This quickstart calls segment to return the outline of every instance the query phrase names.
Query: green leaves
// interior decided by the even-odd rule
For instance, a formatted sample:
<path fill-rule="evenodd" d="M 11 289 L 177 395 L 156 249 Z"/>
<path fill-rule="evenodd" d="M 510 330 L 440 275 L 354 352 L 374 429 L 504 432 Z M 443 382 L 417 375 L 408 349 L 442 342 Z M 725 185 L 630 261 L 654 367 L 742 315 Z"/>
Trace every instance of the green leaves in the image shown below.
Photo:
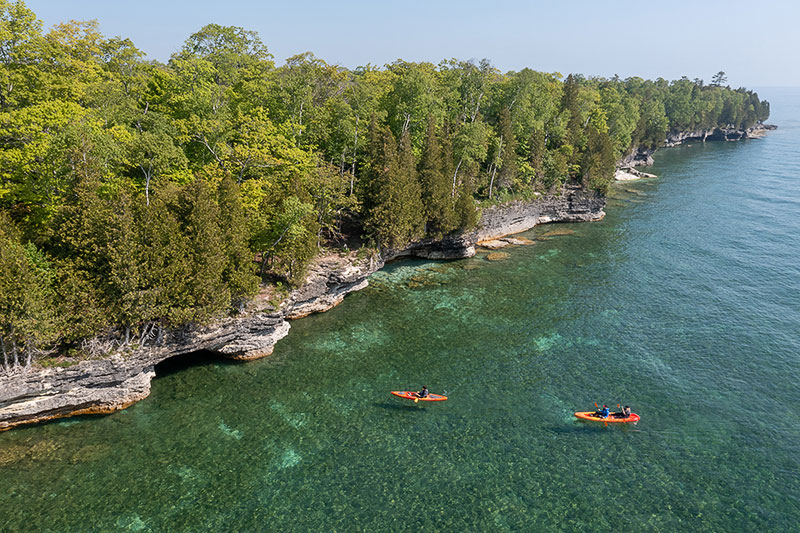
<path fill-rule="evenodd" d="M 527 196 L 536 191 L 558 194 L 567 182 L 603 192 L 611 181 L 615 162 L 634 148 L 660 146 L 669 130 L 749 127 L 769 117 L 769 104 L 750 91 L 725 88 L 719 74 L 709 87 L 700 81 L 585 78 L 524 70 L 501 74 L 488 61 L 396 62 L 381 68 L 367 64 L 352 71 L 303 52 L 278 67 L 256 32 L 211 23 L 190 36 L 166 65 L 148 61 L 128 38 L 101 36 L 96 22 L 69 22 L 42 34 L 42 24 L 23 3 L 0 0 L 0 202 L 2 261 L 0 333 L 9 350 L 39 352 L 56 342 L 75 343 L 88 336 L 106 334 L 132 342 L 149 342 L 154 327 L 212 320 L 258 291 L 257 260 L 263 277 L 302 284 L 307 267 L 319 249 L 342 240 L 344 227 L 385 248 L 399 249 L 424 236 L 438 236 L 477 224 L 476 199 Z"/>

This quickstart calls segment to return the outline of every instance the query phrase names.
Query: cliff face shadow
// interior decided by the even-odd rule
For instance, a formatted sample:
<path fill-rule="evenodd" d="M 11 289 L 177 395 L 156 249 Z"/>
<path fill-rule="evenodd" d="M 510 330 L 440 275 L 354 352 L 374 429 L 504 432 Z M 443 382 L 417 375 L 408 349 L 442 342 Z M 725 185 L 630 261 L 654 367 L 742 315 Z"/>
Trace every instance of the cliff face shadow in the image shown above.
<path fill-rule="evenodd" d="M 214 352 L 206 351 L 196 351 L 174 356 L 167 359 L 155 365 L 156 378 L 170 375 L 192 367 L 207 365 L 211 364 L 234 365 L 244 364 L 241 362 L 226 358 Z"/>

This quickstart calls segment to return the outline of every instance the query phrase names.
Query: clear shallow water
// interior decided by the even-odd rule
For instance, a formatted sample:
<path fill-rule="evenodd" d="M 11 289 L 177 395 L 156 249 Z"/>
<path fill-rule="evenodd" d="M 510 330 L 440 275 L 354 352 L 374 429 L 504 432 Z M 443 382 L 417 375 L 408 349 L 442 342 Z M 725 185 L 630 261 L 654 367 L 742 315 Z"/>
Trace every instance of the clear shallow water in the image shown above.
<path fill-rule="evenodd" d="M 603 222 L 538 227 L 531 236 L 568 228 L 576 233 L 509 250 L 509 259 L 491 264 L 483 255 L 459 262 L 401 262 L 374 276 L 369 289 L 349 296 L 336 310 L 296 322 L 271 358 L 243 365 L 211 361 L 178 370 L 164 369 L 148 399 L 111 416 L 78 418 L 0 434 L 0 531 L 191 531 L 204 530 L 373 531 L 425 529 L 443 531 L 797 531 L 800 512 L 800 334 L 800 90 L 766 90 L 779 129 L 762 140 L 689 146 L 659 152 L 654 170 L 661 178 L 617 186 Z M 572 411 L 591 409 L 595 402 L 630 403 L 643 419 L 636 427 L 606 427 L 574 421 Z M 424 406 L 389 397 L 388 391 L 422 386 L 451 397 L 449 402 Z"/>

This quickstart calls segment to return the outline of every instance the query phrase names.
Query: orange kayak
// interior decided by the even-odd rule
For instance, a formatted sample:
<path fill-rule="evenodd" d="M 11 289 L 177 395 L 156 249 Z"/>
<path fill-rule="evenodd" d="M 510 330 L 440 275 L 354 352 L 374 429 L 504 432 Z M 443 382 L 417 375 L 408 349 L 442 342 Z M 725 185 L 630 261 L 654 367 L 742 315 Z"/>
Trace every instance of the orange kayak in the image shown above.
<path fill-rule="evenodd" d="M 410 391 L 390 391 L 392 395 L 402 398 L 421 401 L 444 401 L 448 399 L 446 396 L 429 393 L 427 397 L 421 398 L 417 398 L 416 392 Z"/>
<path fill-rule="evenodd" d="M 640 416 L 632 412 L 629 417 L 616 417 L 613 413 L 606 418 L 602 418 L 596 415 L 595 411 L 589 411 L 587 412 L 575 412 L 574 416 L 580 419 L 608 423 L 635 423 L 640 420 Z"/>

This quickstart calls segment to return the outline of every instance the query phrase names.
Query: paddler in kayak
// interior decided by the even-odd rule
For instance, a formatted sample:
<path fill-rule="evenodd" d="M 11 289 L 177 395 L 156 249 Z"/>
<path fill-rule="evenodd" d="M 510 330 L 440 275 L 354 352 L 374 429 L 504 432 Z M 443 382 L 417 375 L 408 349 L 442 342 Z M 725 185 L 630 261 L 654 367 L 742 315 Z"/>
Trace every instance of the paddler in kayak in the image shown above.
<path fill-rule="evenodd" d="M 616 412 L 611 415 L 615 418 L 626 418 L 630 417 L 631 413 L 631 408 L 627 405 L 623 407 L 621 412 Z"/>
<path fill-rule="evenodd" d="M 596 410 L 595 415 L 596 416 L 600 418 L 608 418 L 610 411 L 607 405 L 604 405 L 602 409 L 600 409 Z"/>
<path fill-rule="evenodd" d="M 416 397 L 419 398 L 426 398 L 429 394 L 427 387 L 423 385 L 422 390 L 418 392 L 415 393 Z"/>

